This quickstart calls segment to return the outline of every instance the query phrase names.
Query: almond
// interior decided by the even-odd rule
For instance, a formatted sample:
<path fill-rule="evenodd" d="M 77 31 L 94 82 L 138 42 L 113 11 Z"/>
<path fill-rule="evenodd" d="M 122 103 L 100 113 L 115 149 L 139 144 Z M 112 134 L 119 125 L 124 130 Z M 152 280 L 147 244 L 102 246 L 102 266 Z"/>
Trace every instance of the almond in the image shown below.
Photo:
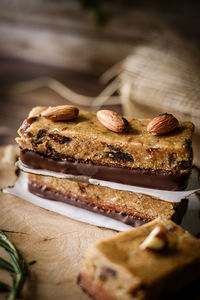
<path fill-rule="evenodd" d="M 77 107 L 69 105 L 59 105 L 61 106 L 50 107 L 46 109 L 46 110 L 41 113 L 41 117 L 42 116 L 52 121 L 56 121 L 71 120 L 77 118 L 79 111 L 79 110 Z"/>
<path fill-rule="evenodd" d="M 156 117 L 148 124 L 147 129 L 148 132 L 153 134 L 160 135 L 171 132 L 173 130 L 178 126 L 178 121 L 172 114 L 164 113 L 165 114 L 160 114 L 160 115 Z"/>
<path fill-rule="evenodd" d="M 161 251 L 165 249 L 166 248 L 168 243 L 166 234 L 162 227 L 158 226 L 156 226 L 143 242 L 140 246 L 140 249 L 144 250 L 147 249 L 158 251 Z"/>
<path fill-rule="evenodd" d="M 119 133 L 125 132 L 128 131 L 129 127 L 129 123 L 125 118 L 121 116 L 117 113 L 113 111 L 109 110 L 101 110 L 97 112 L 97 117 L 100 122 L 107 128 L 112 131 Z"/>

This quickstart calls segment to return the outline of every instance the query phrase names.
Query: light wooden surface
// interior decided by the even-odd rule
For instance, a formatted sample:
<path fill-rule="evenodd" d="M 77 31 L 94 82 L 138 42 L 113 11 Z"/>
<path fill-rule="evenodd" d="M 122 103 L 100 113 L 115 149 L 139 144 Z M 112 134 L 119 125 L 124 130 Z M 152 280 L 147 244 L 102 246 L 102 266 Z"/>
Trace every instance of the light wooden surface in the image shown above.
<path fill-rule="evenodd" d="M 11 195 L 0 193 L 0 229 L 4 231 L 16 246 L 26 261 L 37 260 L 35 264 L 29 267 L 30 275 L 23 291 L 23 299 L 51 300 L 62 300 L 66 299 L 70 300 L 89 299 L 76 284 L 77 276 L 80 270 L 85 249 L 90 245 L 98 240 L 108 237 L 116 233 L 114 231 L 103 229 L 75 221 L 68 218 L 35 206 L 21 199 Z M 0 175 L 0 188 L 11 184 L 15 181 L 14 168 L 6 164 L 1 164 Z M 0 280 L 9 281 L 6 273 L 0 270 Z M 2 157 L 3 148 L 1 146 L 0 151 L 0 157 Z M 0 299 L 3 299 L 3 295 L 0 295 Z M 3 255 L 1 250 L 0 255 Z"/>

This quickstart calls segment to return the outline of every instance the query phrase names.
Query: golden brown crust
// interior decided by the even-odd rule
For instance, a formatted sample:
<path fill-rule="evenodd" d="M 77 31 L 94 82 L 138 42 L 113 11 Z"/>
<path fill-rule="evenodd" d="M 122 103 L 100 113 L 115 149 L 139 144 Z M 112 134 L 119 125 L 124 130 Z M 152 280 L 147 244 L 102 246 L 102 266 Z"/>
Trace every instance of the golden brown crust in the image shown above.
<path fill-rule="evenodd" d="M 87 293 L 95 300 L 115 300 L 116 298 L 112 296 L 99 285 L 99 286 L 94 284 L 93 280 L 86 274 L 82 274 L 80 275 L 79 284 L 83 290 Z"/>
<path fill-rule="evenodd" d="M 156 220 L 126 232 L 120 233 L 103 241 L 97 243 L 88 249 L 86 255 L 81 273 L 90 278 L 94 286 L 99 287 L 109 293 L 115 298 L 119 300 L 128 300 L 135 299 L 139 300 L 148 299 L 162 299 L 168 292 L 169 296 L 187 286 L 200 281 L 200 241 L 181 228 L 171 221 L 167 220 L 156 219 Z M 154 250 L 143 250 L 139 247 L 153 229 L 158 226 L 162 226 L 165 230 L 166 236 L 168 243 L 167 247 L 161 252 Z M 87 285 L 89 294 L 91 286 Z"/>
<path fill-rule="evenodd" d="M 29 118 L 37 115 L 40 116 L 30 124 L 27 124 L 27 120 L 23 123 L 18 132 L 20 137 L 16 139 L 21 148 L 39 152 L 44 154 L 63 157 L 72 157 L 79 160 L 89 160 L 103 165 L 150 169 L 159 170 L 167 170 L 173 173 L 186 173 L 190 172 L 191 162 L 191 141 L 194 128 L 193 124 L 189 122 L 179 122 L 179 127 L 169 134 L 161 136 L 154 136 L 148 133 L 146 127 L 150 120 L 129 119 L 130 127 L 130 131 L 126 133 L 115 133 L 104 127 L 98 120 L 95 113 L 80 111 L 79 116 L 76 120 L 64 122 L 54 122 L 38 115 L 46 109 L 45 107 L 36 107 L 30 113 Z"/>
<path fill-rule="evenodd" d="M 55 192 L 58 192 L 66 196 L 73 197 L 80 200 L 90 203 L 104 210 L 109 210 L 118 212 L 137 217 L 143 219 L 151 220 L 160 217 L 168 219 L 173 219 L 177 209 L 180 204 L 176 203 L 172 203 L 160 200 L 147 195 L 134 193 L 134 192 L 116 190 L 106 187 L 80 182 L 64 179 L 47 176 L 36 175 L 34 174 L 28 174 L 29 181 L 37 185 L 42 186 L 46 186 L 46 188 Z"/>

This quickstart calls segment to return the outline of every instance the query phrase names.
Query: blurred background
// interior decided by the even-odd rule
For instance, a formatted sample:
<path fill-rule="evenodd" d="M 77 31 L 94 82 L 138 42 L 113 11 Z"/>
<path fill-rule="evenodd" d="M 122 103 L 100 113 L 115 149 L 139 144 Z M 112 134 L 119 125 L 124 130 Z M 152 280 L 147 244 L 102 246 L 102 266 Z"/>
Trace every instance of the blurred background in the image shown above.
<path fill-rule="evenodd" d="M 199 164 L 200 158 L 200 67 L 199 52 L 200 42 L 200 1 L 159 1 L 135 0 L 131 1 L 71 0 L 17 0 L 0 0 L 0 144 L 14 143 L 17 129 L 32 107 L 38 105 L 54 105 L 74 103 L 85 109 L 96 110 L 104 104 L 108 108 L 133 117 L 150 118 L 164 112 L 172 113 L 180 120 L 192 120 L 196 126 L 196 130 L 194 142 L 195 154 L 195 163 Z"/>

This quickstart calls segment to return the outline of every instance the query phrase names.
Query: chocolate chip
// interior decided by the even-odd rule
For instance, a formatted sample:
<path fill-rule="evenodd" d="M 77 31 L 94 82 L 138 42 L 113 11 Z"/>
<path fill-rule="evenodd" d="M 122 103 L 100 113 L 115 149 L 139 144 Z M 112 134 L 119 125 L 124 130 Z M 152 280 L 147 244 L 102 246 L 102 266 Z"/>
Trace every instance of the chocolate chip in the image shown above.
<path fill-rule="evenodd" d="M 159 151 L 159 148 L 149 148 L 146 150 L 150 155 L 152 152 L 156 152 Z"/>
<path fill-rule="evenodd" d="M 110 268 L 103 268 L 101 271 L 100 276 L 99 274 L 99 279 L 102 281 L 106 281 L 109 277 L 116 278 L 117 276 L 117 272 L 114 270 Z"/>
<path fill-rule="evenodd" d="M 68 137 L 63 136 L 58 134 L 49 134 L 49 137 L 55 141 L 61 144 L 64 144 L 72 141 L 72 139 Z"/>
<path fill-rule="evenodd" d="M 117 152 L 114 152 L 110 151 L 112 152 L 106 152 L 106 156 L 113 159 L 113 160 L 122 161 L 127 161 L 132 162 L 134 161 L 132 156 L 127 153 L 119 152 L 121 151 Z"/>
<path fill-rule="evenodd" d="M 125 126 L 128 127 L 129 127 L 129 123 L 124 117 L 120 118 L 123 120 Z"/>
<path fill-rule="evenodd" d="M 40 140 L 41 139 L 47 134 L 47 130 L 46 129 L 43 129 L 39 130 L 39 131 L 37 135 L 36 140 Z"/>
<path fill-rule="evenodd" d="M 72 141 L 72 139 L 68 137 L 63 136 L 62 139 L 62 144 L 64 144 Z"/>
<path fill-rule="evenodd" d="M 119 151 L 122 150 L 118 147 L 116 147 L 112 145 L 107 145 L 110 149 L 115 151 Z"/>
<path fill-rule="evenodd" d="M 86 188 L 84 186 L 80 185 L 79 186 L 81 193 L 86 193 Z"/>

